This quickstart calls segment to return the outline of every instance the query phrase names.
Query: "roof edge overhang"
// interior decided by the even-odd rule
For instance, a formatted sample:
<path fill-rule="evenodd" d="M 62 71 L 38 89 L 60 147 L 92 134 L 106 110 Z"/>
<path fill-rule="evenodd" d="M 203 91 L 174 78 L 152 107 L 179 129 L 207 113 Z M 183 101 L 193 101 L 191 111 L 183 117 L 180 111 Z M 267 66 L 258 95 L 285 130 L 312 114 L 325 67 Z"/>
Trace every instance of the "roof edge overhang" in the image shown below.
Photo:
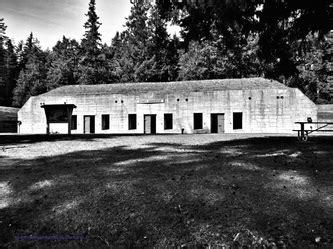
<path fill-rule="evenodd" d="M 41 108 L 53 108 L 60 107 L 58 108 L 65 107 L 72 107 L 73 109 L 76 108 L 76 105 L 72 104 L 43 104 L 42 103 Z"/>

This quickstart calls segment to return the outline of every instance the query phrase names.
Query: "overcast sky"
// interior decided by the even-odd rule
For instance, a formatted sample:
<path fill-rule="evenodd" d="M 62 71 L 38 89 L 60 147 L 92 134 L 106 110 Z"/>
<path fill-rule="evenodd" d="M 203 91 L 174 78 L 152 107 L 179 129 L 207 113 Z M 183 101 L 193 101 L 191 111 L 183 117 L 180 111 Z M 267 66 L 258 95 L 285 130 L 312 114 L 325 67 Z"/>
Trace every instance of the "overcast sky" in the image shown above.
<path fill-rule="evenodd" d="M 13 38 L 16 44 L 21 40 L 25 41 L 31 31 L 39 40 L 41 45 L 44 49 L 48 47 L 51 49 L 64 34 L 67 37 L 74 38 L 80 41 L 84 33 L 83 25 L 87 19 L 85 15 L 88 11 L 89 0 L 0 0 L 0 17 L 3 17 L 7 28 L 6 34 L 9 38 Z M 111 40 L 117 31 L 122 31 L 126 21 L 125 18 L 129 16 L 131 7 L 130 0 L 96 0 L 96 10 L 97 14 L 100 18 L 99 20 L 102 24 L 99 30 L 102 35 L 102 42 L 110 44 Z"/>

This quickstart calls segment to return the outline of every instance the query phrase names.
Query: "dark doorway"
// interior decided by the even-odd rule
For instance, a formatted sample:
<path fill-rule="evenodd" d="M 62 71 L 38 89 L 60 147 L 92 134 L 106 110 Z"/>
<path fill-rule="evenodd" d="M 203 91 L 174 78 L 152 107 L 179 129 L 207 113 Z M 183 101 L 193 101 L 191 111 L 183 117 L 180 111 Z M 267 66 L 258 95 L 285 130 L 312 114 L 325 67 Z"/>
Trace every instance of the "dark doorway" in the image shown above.
<path fill-rule="evenodd" d="M 164 114 L 164 130 L 172 130 L 173 128 L 173 115 L 171 114 Z"/>
<path fill-rule="evenodd" d="M 110 115 L 102 115 L 102 130 L 108 130 L 110 127 Z"/>
<path fill-rule="evenodd" d="M 72 115 L 71 126 L 71 130 L 77 130 L 77 115 Z"/>
<path fill-rule="evenodd" d="M 95 133 L 95 116 L 84 116 L 84 133 L 87 134 L 91 134 Z"/>
<path fill-rule="evenodd" d="M 224 114 L 211 114 L 211 133 L 223 133 L 225 132 L 224 127 Z"/>
<path fill-rule="evenodd" d="M 137 129 L 137 118 L 136 114 L 129 114 L 128 117 L 128 128 L 129 130 L 133 130 Z"/>
<path fill-rule="evenodd" d="M 242 112 L 236 112 L 234 113 L 233 114 L 233 128 L 234 130 L 238 129 L 242 129 Z"/>
<path fill-rule="evenodd" d="M 156 134 L 156 115 L 144 115 L 144 133 L 147 134 Z"/>
<path fill-rule="evenodd" d="M 193 117 L 194 117 L 193 121 L 194 125 L 192 126 L 194 126 L 194 130 L 201 129 L 203 128 L 203 114 L 201 113 L 194 113 Z"/>

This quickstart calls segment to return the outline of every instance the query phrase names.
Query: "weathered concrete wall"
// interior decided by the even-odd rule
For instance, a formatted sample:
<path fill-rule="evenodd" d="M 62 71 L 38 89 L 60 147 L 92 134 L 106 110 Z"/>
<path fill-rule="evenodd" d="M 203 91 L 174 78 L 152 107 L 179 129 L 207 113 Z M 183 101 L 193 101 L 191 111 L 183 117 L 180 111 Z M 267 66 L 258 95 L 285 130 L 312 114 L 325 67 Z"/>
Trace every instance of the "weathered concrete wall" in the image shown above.
<path fill-rule="evenodd" d="M 40 97 L 36 96 L 38 97 L 30 97 L 29 99 L 20 110 L 18 113 L 18 121 L 20 121 L 21 122 L 18 128 L 18 132 L 24 134 L 45 134 L 46 132 L 46 118 L 44 110 L 40 106 Z"/>
<path fill-rule="evenodd" d="M 156 132 L 160 134 L 165 133 L 181 133 L 182 129 L 187 133 L 211 133 L 211 113 L 224 113 L 225 123 L 225 133 L 287 133 L 296 128 L 294 122 L 299 121 L 306 121 L 308 116 L 317 121 L 317 107 L 297 89 L 288 88 L 284 89 L 243 90 L 236 90 L 209 92 L 182 92 L 170 94 L 163 96 L 157 92 L 144 93 L 139 96 L 107 95 L 48 96 L 38 96 L 29 99 L 19 112 L 19 119 L 22 123 L 20 129 L 21 133 L 46 133 L 46 120 L 44 109 L 40 108 L 40 103 L 51 104 L 74 104 L 78 107 L 73 111 L 73 115 L 77 115 L 77 130 L 73 130 L 72 133 L 82 134 L 84 130 L 84 115 L 95 115 L 95 133 L 137 133 L 142 134 L 144 130 L 144 114 L 156 114 Z M 243 112 L 243 130 L 233 130 L 233 112 Z M 193 130 L 193 113 L 203 113 L 203 129 Z M 173 113 L 173 130 L 164 130 L 164 113 Z M 128 114 L 137 114 L 137 130 L 128 130 Z M 61 124 L 51 124 L 50 132 L 67 133 L 67 125 Z M 102 130 L 102 114 L 110 114 L 110 130 Z"/>

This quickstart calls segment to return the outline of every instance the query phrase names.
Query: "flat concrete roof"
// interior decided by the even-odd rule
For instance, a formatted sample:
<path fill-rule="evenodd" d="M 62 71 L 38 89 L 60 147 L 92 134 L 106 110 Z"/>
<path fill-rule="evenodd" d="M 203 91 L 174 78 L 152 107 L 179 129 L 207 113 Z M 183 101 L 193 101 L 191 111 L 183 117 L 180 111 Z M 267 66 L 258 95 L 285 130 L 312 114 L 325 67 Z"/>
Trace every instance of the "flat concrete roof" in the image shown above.
<path fill-rule="evenodd" d="M 129 83 L 104 84 L 96 85 L 75 85 L 63 86 L 50 91 L 50 92 L 42 94 L 41 96 L 59 96 L 72 95 L 70 96 L 79 95 L 107 95 L 112 94 L 135 95 L 151 92 L 157 92 L 164 94 L 182 92 L 191 92 L 214 91 L 240 90 L 263 89 L 287 89 L 288 87 L 277 81 L 261 78 L 243 78 L 241 79 L 224 79 L 208 80 L 186 81 L 164 82 Z"/>

